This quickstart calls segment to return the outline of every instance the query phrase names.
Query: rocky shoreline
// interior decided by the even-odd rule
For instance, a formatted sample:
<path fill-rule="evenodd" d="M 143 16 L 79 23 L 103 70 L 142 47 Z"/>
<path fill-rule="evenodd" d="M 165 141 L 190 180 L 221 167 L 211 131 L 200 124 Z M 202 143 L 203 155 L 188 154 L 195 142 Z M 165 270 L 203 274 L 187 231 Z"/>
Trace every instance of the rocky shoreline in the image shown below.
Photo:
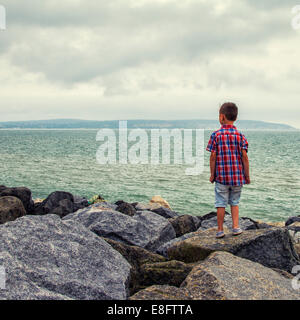
<path fill-rule="evenodd" d="M 300 264 L 300 216 L 290 217 L 287 221 L 273 224 L 256 221 L 246 217 L 240 218 L 240 225 L 244 231 L 242 235 L 235 237 L 231 235 L 231 218 L 229 214 L 225 215 L 226 236 L 222 239 L 215 239 L 216 212 L 195 216 L 184 213 L 174 212 L 166 201 L 158 196 L 152 198 L 148 204 L 119 201 L 110 204 L 99 195 L 89 200 L 66 192 L 56 191 L 43 200 L 33 200 L 31 190 L 25 187 L 11 188 L 0 185 L 0 265 L 4 267 L 6 272 L 6 289 L 0 289 L 0 300 L 32 299 L 85 300 L 196 300 L 277 299 L 300 300 L 300 291 L 293 288 L 291 283 L 293 267 Z"/>

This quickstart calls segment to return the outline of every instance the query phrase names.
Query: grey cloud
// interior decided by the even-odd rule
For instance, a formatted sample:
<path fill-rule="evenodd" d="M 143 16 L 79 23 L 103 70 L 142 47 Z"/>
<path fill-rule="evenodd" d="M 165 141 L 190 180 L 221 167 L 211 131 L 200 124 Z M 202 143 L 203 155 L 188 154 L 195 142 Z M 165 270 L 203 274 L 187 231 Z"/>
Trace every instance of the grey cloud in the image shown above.
<path fill-rule="evenodd" d="M 290 9 L 294 7 L 297 4 L 295 0 L 243 0 L 246 2 L 251 6 L 257 7 L 257 8 L 261 9 L 265 9 L 284 8 L 282 7 L 290 8 Z"/>
<path fill-rule="evenodd" d="M 177 1 L 158 3 L 153 0 L 142 6 L 130 9 L 129 0 L 81 0 L 42 0 L 2 0 L 2 4 L 7 8 L 7 30 L 0 33 L 0 64 L 7 66 L 8 70 L 2 70 L 1 75 L 10 77 L 11 87 L 1 88 L 2 104 L 11 109 L 5 113 L 6 118 L 26 117 L 17 111 L 22 110 L 29 118 L 58 117 L 68 115 L 71 109 L 78 117 L 91 118 L 97 115 L 112 119 L 116 116 L 145 118 L 198 117 L 198 106 L 202 106 L 203 113 L 210 117 L 215 115 L 208 110 L 229 97 L 250 107 L 260 104 L 252 115 L 255 119 L 258 110 L 266 109 L 264 117 L 268 120 L 268 112 L 276 105 L 279 111 L 283 95 L 289 106 L 298 102 L 298 80 L 297 71 L 291 67 L 299 53 L 299 34 L 290 27 L 291 8 L 295 5 L 294 1 L 270 1 L 246 0 L 218 1 L 222 4 L 231 3 L 227 10 L 218 12 L 213 8 L 217 0 L 197 1 Z M 24 80 L 18 78 L 19 73 L 24 74 Z M 27 75 L 31 82 L 27 90 Z M 32 73 L 40 80 L 32 80 Z M 294 116 L 296 111 L 287 106 Z"/>
<path fill-rule="evenodd" d="M 237 51 L 267 41 L 272 38 L 281 36 L 290 32 L 289 24 L 282 18 L 260 13 L 253 9 L 243 12 L 243 6 L 236 6 L 220 17 L 215 15 L 209 2 L 193 2 L 185 9 L 173 3 L 159 4 L 151 4 L 132 9 L 122 1 L 113 1 L 101 2 L 91 1 L 83 5 L 82 1 L 72 6 L 70 2 L 60 3 L 56 1 L 42 3 L 32 0 L 20 5 L 16 0 L 10 0 L 11 20 L 12 35 L 6 34 L 6 46 L 3 51 L 8 55 L 13 63 L 31 72 L 39 72 L 44 74 L 49 80 L 64 84 L 69 84 L 89 81 L 98 77 L 103 79 L 109 75 L 127 68 L 137 67 L 147 62 L 154 63 L 166 60 L 172 64 L 202 63 L 208 60 L 214 55 L 224 52 Z M 84 51 L 80 47 L 74 47 L 74 41 L 81 41 L 84 47 L 84 31 L 91 39 Z M 32 26 L 36 23 L 37 27 Z"/>

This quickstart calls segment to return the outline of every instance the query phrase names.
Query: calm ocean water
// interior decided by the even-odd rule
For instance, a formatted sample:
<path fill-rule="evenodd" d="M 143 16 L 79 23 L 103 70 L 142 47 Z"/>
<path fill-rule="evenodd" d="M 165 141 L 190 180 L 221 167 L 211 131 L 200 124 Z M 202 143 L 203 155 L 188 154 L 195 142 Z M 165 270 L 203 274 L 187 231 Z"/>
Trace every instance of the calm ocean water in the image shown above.
<path fill-rule="evenodd" d="M 174 210 L 185 214 L 202 215 L 214 210 L 214 186 L 209 183 L 209 153 L 205 151 L 205 172 L 199 176 L 186 176 L 184 167 L 179 165 L 161 165 L 157 166 L 143 165 L 99 165 L 96 160 L 96 152 L 100 143 L 95 141 L 97 130 L 0 130 L 0 183 L 9 186 L 27 186 L 32 190 L 34 198 L 44 198 L 50 193 L 57 190 L 62 190 L 87 197 L 91 197 L 96 194 L 100 194 L 106 199 L 113 202 L 117 200 L 148 202 L 153 195 L 160 195 L 168 201 Z M 243 131 L 249 142 L 249 154 L 251 170 L 252 185 L 244 185 L 240 208 L 241 216 L 246 216 L 267 221 L 277 221 L 284 220 L 291 215 L 300 215 L 300 131 Z M 205 131 L 205 143 L 206 145 L 211 131 Z"/>

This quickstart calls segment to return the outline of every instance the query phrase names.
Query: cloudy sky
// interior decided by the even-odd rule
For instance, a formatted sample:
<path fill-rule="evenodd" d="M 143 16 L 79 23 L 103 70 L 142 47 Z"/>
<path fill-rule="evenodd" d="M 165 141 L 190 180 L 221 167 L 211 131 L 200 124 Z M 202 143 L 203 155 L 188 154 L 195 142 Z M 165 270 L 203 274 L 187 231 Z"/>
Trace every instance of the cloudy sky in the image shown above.
<path fill-rule="evenodd" d="M 117 119 L 212 119 L 217 116 L 218 106 L 225 101 L 234 101 L 240 106 L 240 118 L 287 123 L 300 128 L 300 30 L 294 30 L 291 25 L 292 9 L 297 4 L 295 0 L 108 0 L 0 0 L 7 12 L 7 29 L 0 32 L 0 121 L 61 118 L 73 118 L 106 120 Z"/>

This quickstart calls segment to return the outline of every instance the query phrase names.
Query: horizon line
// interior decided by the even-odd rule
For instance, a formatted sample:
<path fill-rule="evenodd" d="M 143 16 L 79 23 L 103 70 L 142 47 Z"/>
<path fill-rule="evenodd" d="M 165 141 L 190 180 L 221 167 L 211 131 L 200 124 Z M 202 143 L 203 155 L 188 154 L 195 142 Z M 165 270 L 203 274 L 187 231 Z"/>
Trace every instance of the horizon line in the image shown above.
<path fill-rule="evenodd" d="M 193 121 L 218 122 L 218 119 L 199 119 L 201 118 L 193 119 L 135 119 L 103 120 L 88 119 L 76 118 L 50 118 L 52 119 L 32 120 L 17 120 L 1 121 L 0 124 L 11 124 L 15 123 L 18 124 L 42 122 L 61 121 L 71 121 L 94 122 L 98 122 L 103 123 L 108 122 L 129 121 L 127 122 L 136 121 L 145 121 L 166 122 L 170 122 L 175 121 L 173 122 L 184 121 Z M 291 129 L 286 130 L 300 130 L 300 128 L 285 123 L 269 121 L 264 120 L 242 119 L 235 120 L 237 123 L 241 122 L 255 122 L 276 125 L 286 126 Z M 80 129 L 90 129 L 85 127 L 80 127 Z M 3 127 L 0 129 L 9 129 Z M 278 129 L 269 129 L 272 130 L 280 130 Z M 256 130 L 253 127 L 252 130 Z M 58 128 L 52 128 L 55 129 L 60 129 Z M 9 128 L 12 129 L 14 128 Z M 29 129 L 31 128 L 26 128 Z"/>

